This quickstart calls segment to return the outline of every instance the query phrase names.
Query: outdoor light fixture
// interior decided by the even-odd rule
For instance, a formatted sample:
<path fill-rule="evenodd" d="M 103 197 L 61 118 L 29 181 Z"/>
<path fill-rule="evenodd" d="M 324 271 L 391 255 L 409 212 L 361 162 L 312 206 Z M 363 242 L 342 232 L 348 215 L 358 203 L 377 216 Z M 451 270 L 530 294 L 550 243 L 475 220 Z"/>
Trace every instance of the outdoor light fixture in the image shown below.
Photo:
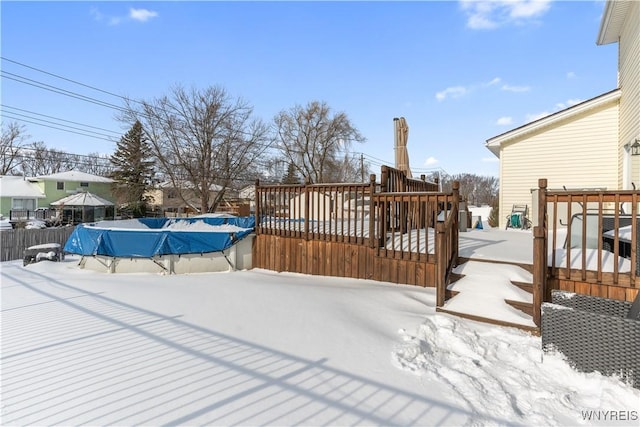
<path fill-rule="evenodd" d="M 636 156 L 640 155 L 640 139 L 635 139 L 635 141 L 630 147 L 632 156 Z"/>

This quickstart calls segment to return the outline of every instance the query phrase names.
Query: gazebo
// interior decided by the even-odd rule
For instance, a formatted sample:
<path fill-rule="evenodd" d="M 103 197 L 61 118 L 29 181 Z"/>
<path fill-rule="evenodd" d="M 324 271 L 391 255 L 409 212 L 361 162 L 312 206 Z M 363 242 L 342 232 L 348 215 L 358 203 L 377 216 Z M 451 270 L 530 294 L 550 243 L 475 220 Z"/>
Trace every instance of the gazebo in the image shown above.
<path fill-rule="evenodd" d="M 63 198 L 50 204 L 61 213 L 60 217 L 64 223 L 69 223 L 76 224 L 82 222 L 91 222 L 109 219 L 115 219 L 115 212 L 114 203 L 94 194 L 87 192 L 81 192 Z"/>

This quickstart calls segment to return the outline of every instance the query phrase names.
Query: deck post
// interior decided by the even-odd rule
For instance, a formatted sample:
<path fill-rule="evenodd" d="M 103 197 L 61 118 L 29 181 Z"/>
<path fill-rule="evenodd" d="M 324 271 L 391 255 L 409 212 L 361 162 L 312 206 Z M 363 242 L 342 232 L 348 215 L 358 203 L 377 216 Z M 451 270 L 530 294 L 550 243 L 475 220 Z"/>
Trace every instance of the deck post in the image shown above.
<path fill-rule="evenodd" d="M 445 222 L 437 222 L 436 225 L 436 285 L 436 307 L 441 307 L 445 304 L 446 281 L 445 279 L 447 266 L 446 241 L 445 242 L 446 233 Z"/>
<path fill-rule="evenodd" d="M 458 266 L 458 253 L 459 231 L 459 208 L 460 196 L 459 192 L 460 186 L 460 182 L 455 180 L 452 184 L 452 193 L 453 199 L 452 208 L 453 212 L 451 212 L 454 222 L 452 232 L 452 242 L 455 247 L 451 249 L 453 253 L 452 261 L 454 266 Z M 447 253 L 447 258 L 449 255 Z"/>
<path fill-rule="evenodd" d="M 259 233 L 260 225 L 259 221 L 260 215 L 260 210 L 261 208 L 260 203 L 260 199 L 259 190 L 260 183 L 259 179 L 256 179 L 255 182 L 254 194 L 255 204 L 255 213 L 254 211 L 255 219 L 255 226 L 256 234 L 261 234 Z"/>
<path fill-rule="evenodd" d="M 376 207 L 374 204 L 374 196 L 376 185 L 376 174 L 370 174 L 369 181 L 369 190 L 370 194 L 369 207 L 369 225 L 368 223 L 369 231 L 369 244 L 371 248 L 374 248 L 376 243 L 375 232 L 375 227 L 377 215 L 376 214 Z M 364 216 L 364 209 L 363 214 Z"/>
<path fill-rule="evenodd" d="M 544 274 L 541 291 L 543 300 L 549 298 L 547 286 L 546 274 L 546 270 L 548 262 L 547 258 L 548 250 L 548 238 L 549 226 L 547 218 L 547 179 L 541 178 L 538 182 L 538 212 L 537 225 L 543 229 L 543 246 L 541 250 L 542 261 L 544 261 L 545 274 Z M 555 236 L 555 223 L 552 227 Z M 534 255 L 534 265 L 536 259 Z M 557 221 L 555 217 L 553 221 Z"/>
<path fill-rule="evenodd" d="M 537 211 L 538 216 L 537 221 L 537 225 L 542 227 L 546 229 L 547 227 L 546 221 L 547 211 L 547 200 L 546 202 L 547 194 L 547 179 L 541 178 L 538 182 L 538 197 L 537 204 L 538 202 Z"/>
<path fill-rule="evenodd" d="M 381 192 L 389 192 L 388 183 L 389 174 L 388 167 L 384 165 L 382 166 L 381 167 Z"/>
<path fill-rule="evenodd" d="M 546 239 L 546 233 L 544 227 L 540 226 L 535 226 L 533 232 L 534 236 L 533 255 L 533 320 L 537 327 L 541 327 L 541 307 L 543 300 L 546 287 L 547 260 L 545 247 Z"/>
<path fill-rule="evenodd" d="M 304 235 L 305 241 L 309 241 L 309 228 L 310 222 L 309 218 L 310 196 L 309 185 L 310 187 L 311 182 L 310 178 L 305 178 L 305 185 L 304 189 L 305 193 L 305 199 L 304 222 Z"/>

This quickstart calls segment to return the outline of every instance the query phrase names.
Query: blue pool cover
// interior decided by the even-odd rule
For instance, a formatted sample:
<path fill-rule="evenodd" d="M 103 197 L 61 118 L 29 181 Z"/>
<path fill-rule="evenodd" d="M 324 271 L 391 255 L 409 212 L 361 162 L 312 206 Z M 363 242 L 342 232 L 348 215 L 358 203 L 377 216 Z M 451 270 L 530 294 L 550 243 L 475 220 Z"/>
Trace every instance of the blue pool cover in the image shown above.
<path fill-rule="evenodd" d="M 148 228 L 141 229 L 107 228 L 99 228 L 99 222 L 97 226 L 80 224 L 76 227 L 64 246 L 64 252 L 81 255 L 101 255 L 117 257 L 125 257 L 148 258 L 159 255 L 203 253 L 223 251 L 253 232 L 255 221 L 255 217 L 244 217 L 222 218 L 191 218 L 179 219 L 157 218 L 142 218 L 137 220 Z M 163 228 L 168 221 L 192 223 L 199 222 L 214 226 L 218 226 L 227 224 L 244 229 L 237 231 L 196 231 L 172 230 L 168 228 Z"/>

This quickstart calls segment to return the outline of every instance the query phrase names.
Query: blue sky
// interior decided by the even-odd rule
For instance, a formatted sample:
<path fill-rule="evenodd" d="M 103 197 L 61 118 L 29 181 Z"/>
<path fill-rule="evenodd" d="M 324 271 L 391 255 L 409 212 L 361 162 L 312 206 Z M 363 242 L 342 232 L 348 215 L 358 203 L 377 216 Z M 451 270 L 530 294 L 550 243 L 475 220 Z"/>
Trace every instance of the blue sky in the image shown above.
<path fill-rule="evenodd" d="M 45 120 L 115 136 L 115 141 L 128 129 L 115 119 L 116 110 L 36 87 L 44 84 L 112 104 L 121 105 L 122 99 L 23 66 L 33 67 L 108 92 L 137 99 L 149 99 L 166 95 L 174 84 L 203 88 L 217 84 L 252 103 L 257 116 L 269 121 L 278 111 L 314 100 L 325 100 L 335 111 L 344 111 L 368 141 L 351 149 L 363 153 L 377 174 L 381 162 L 393 165 L 393 117 L 405 117 L 410 128 L 408 148 L 412 170 L 417 174 L 439 169 L 451 174 L 464 172 L 498 176 L 498 161 L 484 146 L 486 140 L 532 120 L 617 88 L 617 44 L 596 47 L 595 42 L 604 5 L 603 1 L 512 1 L 334 2 L 84 2 L 1 2 L 2 112 L 4 122 L 19 119 L 54 125 Z M 23 121 L 32 140 L 43 141 L 50 147 L 81 154 L 92 152 L 112 153 L 116 144 Z M 95 127 L 87 129 L 71 122 Z"/>

